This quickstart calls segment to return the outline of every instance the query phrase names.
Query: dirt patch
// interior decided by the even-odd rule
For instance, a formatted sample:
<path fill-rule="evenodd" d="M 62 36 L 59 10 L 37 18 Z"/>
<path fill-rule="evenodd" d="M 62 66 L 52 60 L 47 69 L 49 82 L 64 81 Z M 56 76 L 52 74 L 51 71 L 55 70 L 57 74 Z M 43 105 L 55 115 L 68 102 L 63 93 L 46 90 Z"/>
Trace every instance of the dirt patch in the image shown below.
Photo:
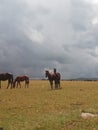
<path fill-rule="evenodd" d="M 74 120 L 66 122 L 64 128 L 60 129 L 62 130 L 66 130 L 66 129 L 70 130 L 74 130 L 72 129 L 75 128 L 73 129 L 78 128 L 81 122 L 82 121 L 79 121 Z"/>
<path fill-rule="evenodd" d="M 75 102 L 77 103 L 72 103 L 69 105 L 74 106 L 78 106 L 83 105 L 83 103 Z"/>

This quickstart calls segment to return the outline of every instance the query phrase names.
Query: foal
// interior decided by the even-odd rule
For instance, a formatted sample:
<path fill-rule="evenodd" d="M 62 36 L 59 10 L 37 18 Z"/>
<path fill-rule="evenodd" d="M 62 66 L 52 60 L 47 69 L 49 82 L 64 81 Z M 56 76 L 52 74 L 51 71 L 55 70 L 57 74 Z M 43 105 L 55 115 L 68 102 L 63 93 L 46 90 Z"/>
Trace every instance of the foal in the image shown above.
<path fill-rule="evenodd" d="M 13 83 L 13 87 L 14 89 L 17 81 L 17 88 L 19 84 L 20 88 L 21 88 L 21 84 L 19 83 L 25 81 L 25 89 L 27 87 L 28 89 L 29 85 L 29 77 L 25 75 L 23 76 L 17 76 L 14 81 Z"/>

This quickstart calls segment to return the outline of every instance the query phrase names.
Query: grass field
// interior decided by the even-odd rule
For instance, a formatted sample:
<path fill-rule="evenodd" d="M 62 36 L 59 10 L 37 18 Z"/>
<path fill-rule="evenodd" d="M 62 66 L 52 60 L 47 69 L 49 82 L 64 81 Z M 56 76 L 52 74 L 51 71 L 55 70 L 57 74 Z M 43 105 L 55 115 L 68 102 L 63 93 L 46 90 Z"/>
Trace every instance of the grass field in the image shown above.
<path fill-rule="evenodd" d="M 42 80 L 32 80 L 31 79 L 29 88 L 24 88 L 24 83 L 22 83 L 22 88 L 8 89 L 6 89 L 7 82 L 2 82 L 2 88 L 0 91 L 0 127 L 4 130 L 98 130 L 98 118 L 94 118 L 86 120 L 82 119 L 80 115 L 81 115 L 81 111 L 83 110 L 87 112 L 98 113 L 98 82 L 75 81 L 61 81 L 61 83 L 62 89 L 56 90 L 51 90 L 50 87 L 49 83 L 46 79 L 46 81 Z"/>

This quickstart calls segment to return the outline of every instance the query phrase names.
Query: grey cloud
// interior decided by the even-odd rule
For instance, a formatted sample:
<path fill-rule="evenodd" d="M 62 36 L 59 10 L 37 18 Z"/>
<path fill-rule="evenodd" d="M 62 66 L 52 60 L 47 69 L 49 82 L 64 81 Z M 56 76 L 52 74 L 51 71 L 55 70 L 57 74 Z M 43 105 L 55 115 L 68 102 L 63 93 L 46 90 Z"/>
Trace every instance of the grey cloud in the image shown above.
<path fill-rule="evenodd" d="M 91 22 L 94 17 L 93 14 L 95 13 L 92 5 L 88 3 L 83 0 L 78 1 L 78 0 L 64 1 L 66 0 L 58 1 L 54 4 L 49 1 L 42 0 L 41 2 L 37 0 L 37 2 L 29 0 L 29 5 L 27 0 L 24 1 L 20 0 L 15 1 L 11 0 L 7 1 L 8 0 L 4 0 L 0 2 L 0 60 L 0 72 L 10 71 L 16 75 L 23 74 L 27 74 L 31 77 L 44 77 L 44 69 L 47 68 L 53 69 L 55 67 L 61 72 L 62 78 L 85 77 L 98 76 L 97 63 L 97 56 L 94 49 L 97 47 L 97 40 L 98 42 L 97 33 L 97 28 L 98 28 L 97 24 L 93 26 Z"/>
<path fill-rule="evenodd" d="M 89 28 L 90 24 L 91 21 L 90 21 L 93 17 L 93 9 L 91 5 L 91 4 L 85 2 L 85 0 L 83 1 L 84 0 L 77 1 L 79 0 L 75 0 L 73 1 L 71 0 L 72 7 L 71 12 L 71 20 L 73 28 L 77 31 L 85 31 Z"/>

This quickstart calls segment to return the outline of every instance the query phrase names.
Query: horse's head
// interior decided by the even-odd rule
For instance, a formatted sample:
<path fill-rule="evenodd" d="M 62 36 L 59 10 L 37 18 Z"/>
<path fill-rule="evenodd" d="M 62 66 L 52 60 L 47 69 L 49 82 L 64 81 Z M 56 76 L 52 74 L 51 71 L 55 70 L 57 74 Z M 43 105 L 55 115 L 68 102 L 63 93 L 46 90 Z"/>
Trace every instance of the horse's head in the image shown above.
<path fill-rule="evenodd" d="M 48 77 L 49 71 L 47 69 L 45 72 L 45 76 Z"/>

